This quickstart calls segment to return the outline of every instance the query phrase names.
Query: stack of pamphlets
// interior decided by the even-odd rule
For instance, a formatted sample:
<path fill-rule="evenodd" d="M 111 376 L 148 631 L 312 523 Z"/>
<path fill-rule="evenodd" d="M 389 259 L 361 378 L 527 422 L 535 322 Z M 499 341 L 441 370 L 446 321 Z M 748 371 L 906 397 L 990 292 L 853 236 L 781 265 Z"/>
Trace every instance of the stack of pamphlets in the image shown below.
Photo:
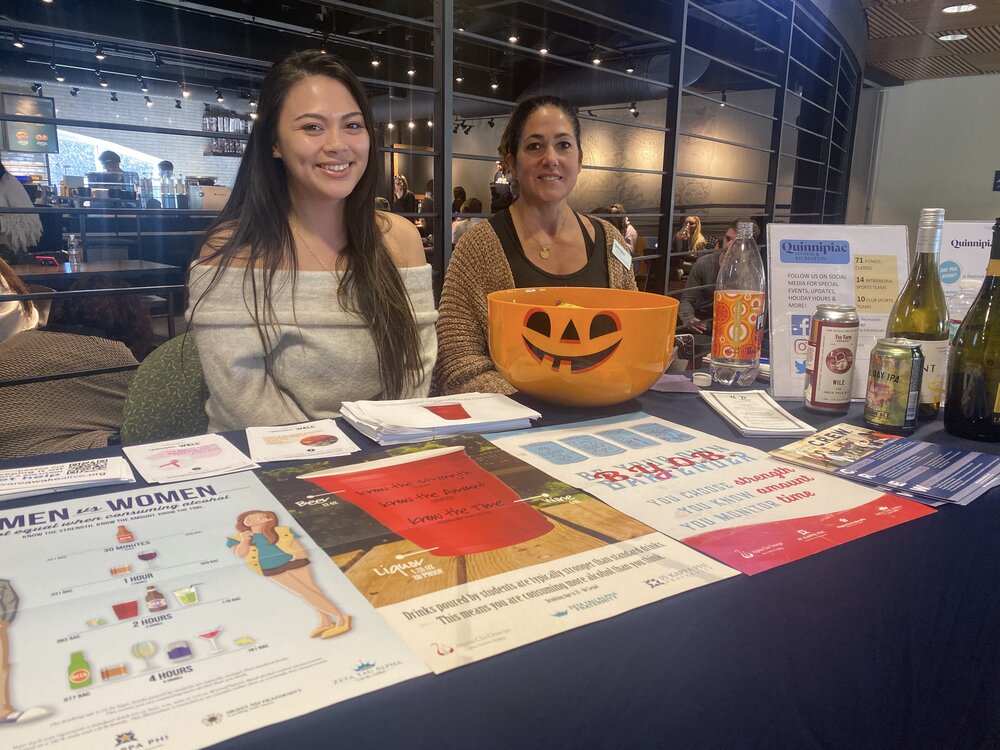
<path fill-rule="evenodd" d="M 221 435 L 210 434 L 200 436 L 127 447 L 123 449 L 128 458 L 146 481 L 153 484 L 172 482 L 233 473 L 260 467 Z"/>
<path fill-rule="evenodd" d="M 383 445 L 388 445 L 427 440 L 446 435 L 469 432 L 493 432 L 531 428 L 530 420 L 542 417 L 538 412 L 499 394 L 468 393 L 451 396 L 389 401 L 366 401 L 346 402 L 342 403 L 342 416 L 361 433 Z"/>
<path fill-rule="evenodd" d="M 879 432 L 868 428 L 842 423 L 768 452 L 780 460 L 831 473 L 869 455 L 890 442 L 900 439 L 900 436 Z"/>
<path fill-rule="evenodd" d="M 246 429 L 247 439 L 251 457 L 254 461 L 263 462 L 335 457 L 348 455 L 361 450 L 338 426 L 334 419 L 323 419 L 294 425 L 267 427 L 250 427 Z"/>
<path fill-rule="evenodd" d="M 943 503 L 965 505 L 1000 484 L 1000 457 L 907 438 L 894 441 L 836 471 L 838 475 L 932 504 Z"/>
<path fill-rule="evenodd" d="M 743 436 L 754 437 L 778 437 L 811 435 L 816 432 L 815 428 L 796 418 L 784 409 L 765 392 L 760 390 L 730 391 L 707 391 L 702 390 L 699 395 L 721 416 Z"/>
<path fill-rule="evenodd" d="M 0 501 L 74 489 L 120 484 L 135 483 L 135 477 L 127 461 L 121 457 L 107 457 L 54 464 L 17 468 L 0 471 Z"/>

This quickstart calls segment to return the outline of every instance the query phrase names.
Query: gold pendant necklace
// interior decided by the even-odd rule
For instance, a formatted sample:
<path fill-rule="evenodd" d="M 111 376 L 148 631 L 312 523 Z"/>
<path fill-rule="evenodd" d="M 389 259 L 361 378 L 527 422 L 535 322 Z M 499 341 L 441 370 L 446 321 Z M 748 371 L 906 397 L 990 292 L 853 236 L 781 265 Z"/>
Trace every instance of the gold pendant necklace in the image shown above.
<path fill-rule="evenodd" d="M 290 224 L 294 232 L 298 237 L 307 251 L 325 271 L 336 277 L 336 272 L 328 267 L 316 254 L 305 239 L 300 230 L 294 225 L 294 224 Z"/>
<path fill-rule="evenodd" d="M 539 246 L 539 257 L 543 260 L 547 260 L 551 254 L 551 246 L 544 246 L 536 239 L 532 238 L 535 243 Z M 557 232 L 553 237 L 557 239 L 561 234 L 564 229 L 567 222 L 569 214 L 566 213 L 560 226 Z"/>

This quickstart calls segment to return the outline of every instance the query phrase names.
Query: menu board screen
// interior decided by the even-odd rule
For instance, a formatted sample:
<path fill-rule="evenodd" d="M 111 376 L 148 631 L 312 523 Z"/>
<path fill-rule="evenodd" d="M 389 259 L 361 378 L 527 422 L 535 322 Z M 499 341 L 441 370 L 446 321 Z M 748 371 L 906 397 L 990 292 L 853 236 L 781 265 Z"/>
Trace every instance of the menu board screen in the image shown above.
<path fill-rule="evenodd" d="M 39 153 L 59 153 L 56 126 L 52 124 L 38 123 L 27 121 L 3 121 L 4 149 L 16 152 Z M 2 111 L 6 114 L 23 116 L 27 118 L 55 118 L 54 98 L 5 93 L 2 96 Z"/>

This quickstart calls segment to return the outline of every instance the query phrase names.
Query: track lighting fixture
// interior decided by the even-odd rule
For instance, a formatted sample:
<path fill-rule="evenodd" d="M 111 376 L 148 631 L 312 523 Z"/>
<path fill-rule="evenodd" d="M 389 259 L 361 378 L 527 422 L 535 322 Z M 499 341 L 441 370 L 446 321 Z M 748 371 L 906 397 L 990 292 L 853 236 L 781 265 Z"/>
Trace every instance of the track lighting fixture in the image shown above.
<path fill-rule="evenodd" d="M 373 51 L 371 59 L 371 63 L 372 67 L 377 69 L 381 63 L 380 56 L 379 58 L 378 53 Z"/>
<path fill-rule="evenodd" d="M 639 113 L 634 100 L 630 105 L 628 111 L 636 118 L 638 117 Z"/>
<path fill-rule="evenodd" d="M 727 95 L 725 90 L 721 91 L 721 96 L 720 107 L 725 107 L 727 102 Z"/>
<path fill-rule="evenodd" d="M 65 75 L 60 72 L 53 61 L 50 65 L 52 72 L 53 70 L 54 77 L 56 81 L 61 83 L 65 81 Z"/>
<path fill-rule="evenodd" d="M 491 81 L 490 86 L 493 91 L 495 91 L 499 88 L 499 84 L 496 78 L 493 78 Z"/>
<path fill-rule="evenodd" d="M 32 92 L 37 95 L 41 95 L 42 89 L 42 84 L 35 82 L 31 87 Z"/>
<path fill-rule="evenodd" d="M 182 109 L 181 99 L 175 99 L 175 108 L 178 109 Z"/>
<path fill-rule="evenodd" d="M 249 114 L 249 118 L 252 120 L 256 120 L 258 115 L 257 114 L 256 112 L 250 112 Z"/>
<path fill-rule="evenodd" d="M 191 94 L 190 90 L 186 86 L 183 82 L 178 82 L 178 86 L 181 92 L 183 98 L 189 98 Z"/>
<path fill-rule="evenodd" d="M 548 42 L 544 39 L 543 39 L 538 52 L 542 55 L 547 55 L 550 50 Z"/>
<path fill-rule="evenodd" d="M 488 125 L 491 129 L 495 127 L 495 119 L 491 117 L 487 122 Z"/>
<path fill-rule="evenodd" d="M 119 100 L 117 92 L 111 92 L 110 96 L 110 100 L 113 102 L 118 102 Z"/>
<path fill-rule="evenodd" d="M 387 125 L 387 129 L 391 131 L 395 128 L 394 123 L 390 122 Z"/>
<path fill-rule="evenodd" d="M 508 42 L 512 44 L 516 44 L 519 40 L 519 38 L 516 31 L 512 31 L 508 38 Z"/>
<path fill-rule="evenodd" d="M 460 124 L 459 122 L 455 122 L 453 126 L 453 134 L 457 134 L 458 130 L 459 130 Z"/>
<path fill-rule="evenodd" d="M 592 64 L 596 65 L 600 65 L 602 61 L 595 47 L 592 46 L 591 51 L 591 60 Z"/>
<path fill-rule="evenodd" d="M 106 59 L 106 56 L 100 43 L 94 43 L 95 49 L 94 55 L 96 60 L 102 61 Z"/>
<path fill-rule="evenodd" d="M 14 47 L 20 49 L 24 49 L 25 44 L 19 35 L 19 33 L 15 31 L 13 35 L 12 43 Z"/>
<path fill-rule="evenodd" d="M 144 98 L 147 108 L 149 108 L 153 107 L 154 103 L 149 96 L 145 96 Z"/>
<path fill-rule="evenodd" d="M 410 129 L 414 129 L 415 127 L 415 122 L 412 120 L 411 119 L 408 123 L 408 128 Z"/>
<path fill-rule="evenodd" d="M 159 53 L 153 50 L 152 55 L 154 66 L 157 68 L 162 67 L 163 61 Z"/>
<path fill-rule="evenodd" d="M 80 90 L 80 89 L 76 87 L 72 87 L 69 92 L 72 97 L 77 97 Z"/>
<path fill-rule="evenodd" d="M 103 88 L 108 88 L 109 85 L 107 81 L 100 72 L 97 72 L 99 86 Z"/>
<path fill-rule="evenodd" d="M 432 120 L 428 120 L 427 122 L 427 126 L 428 128 L 432 128 L 433 126 L 433 122 Z"/>
<path fill-rule="evenodd" d="M 224 102 L 224 97 L 219 88 L 215 88 L 216 102 L 220 103 Z"/>
<path fill-rule="evenodd" d="M 458 69 L 456 73 L 455 80 L 455 82 L 461 84 L 464 80 L 464 78 L 461 69 Z"/>
<path fill-rule="evenodd" d="M 149 89 L 148 85 L 147 85 L 142 76 L 136 76 L 137 80 L 139 84 L 140 91 L 143 93 L 148 93 Z"/>
<path fill-rule="evenodd" d="M 472 123 L 467 124 L 463 123 L 463 132 L 465 135 L 469 135 L 471 130 L 474 126 Z"/>
<path fill-rule="evenodd" d="M 408 63 L 407 71 L 407 75 L 412 78 L 416 75 L 415 65 L 411 59 Z"/>
<path fill-rule="evenodd" d="M 634 67 L 631 56 L 626 56 L 625 65 L 625 72 L 628 74 L 634 74 Z"/>

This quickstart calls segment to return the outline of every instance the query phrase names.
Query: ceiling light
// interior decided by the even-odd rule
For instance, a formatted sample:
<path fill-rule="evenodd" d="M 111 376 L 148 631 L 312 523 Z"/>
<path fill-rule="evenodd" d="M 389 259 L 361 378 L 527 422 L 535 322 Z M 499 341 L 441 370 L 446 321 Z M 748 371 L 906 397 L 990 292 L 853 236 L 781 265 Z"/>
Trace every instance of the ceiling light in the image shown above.
<path fill-rule="evenodd" d="M 381 60 L 376 52 L 373 52 L 371 60 L 371 64 L 373 68 L 377 68 L 381 65 Z"/>
<path fill-rule="evenodd" d="M 141 76 L 137 76 L 137 80 L 139 84 L 140 91 L 144 93 L 148 93 L 149 87 Z"/>
<path fill-rule="evenodd" d="M 154 66 L 158 68 L 163 65 L 163 61 L 159 53 L 153 50 L 152 55 Z"/>
<path fill-rule="evenodd" d="M 968 34 L 962 33 L 948 33 L 950 34 L 945 34 L 938 37 L 938 41 L 946 42 L 963 40 L 968 38 Z"/>
<path fill-rule="evenodd" d="M 75 97 L 79 94 L 80 89 L 76 87 L 72 87 L 69 92 L 71 96 Z"/>
<path fill-rule="evenodd" d="M 469 134 L 474 125 L 470 123 L 463 126 L 463 131 L 465 135 Z"/>
<path fill-rule="evenodd" d="M 118 102 L 119 100 L 117 92 L 111 92 L 110 96 L 110 100 L 114 102 Z"/>
<path fill-rule="evenodd" d="M 217 88 L 215 88 L 216 101 L 221 104 L 224 100 L 224 97 L 220 90 Z"/>
<path fill-rule="evenodd" d="M 495 91 L 499 88 L 499 84 L 497 80 L 494 78 L 491 82 L 490 86 L 493 91 Z"/>
<path fill-rule="evenodd" d="M 42 91 L 42 84 L 35 82 L 31 87 L 32 92 L 36 94 L 36 95 L 40 95 Z"/>
<path fill-rule="evenodd" d="M 109 85 L 107 81 L 103 78 L 104 77 L 99 75 L 99 83 L 100 87 L 104 88 L 108 88 Z"/>
<path fill-rule="evenodd" d="M 54 0 L 42 0 L 43 3 L 48 4 L 52 4 Z"/>
<path fill-rule="evenodd" d="M 460 124 L 459 122 L 455 122 L 453 128 L 453 134 L 457 134 Z"/>
<path fill-rule="evenodd" d="M 547 41 L 543 39 L 538 52 L 542 55 L 547 55 L 550 50 Z"/>
<path fill-rule="evenodd" d="M 411 129 L 415 128 L 415 122 L 411 120 L 408 123 L 408 128 Z"/>
<path fill-rule="evenodd" d="M 427 122 L 427 126 L 428 128 L 432 128 L 433 126 L 433 122 L 432 120 L 428 120 Z"/>
<path fill-rule="evenodd" d="M 628 110 L 633 116 L 637 118 L 639 113 L 634 101 L 630 103 Z"/>
<path fill-rule="evenodd" d="M 256 120 L 258 116 L 256 112 L 251 112 L 250 111 L 249 116 L 251 120 Z"/>
<path fill-rule="evenodd" d="M 149 96 L 145 96 L 144 98 L 147 108 L 151 108 L 154 104 L 154 103 Z"/>
<path fill-rule="evenodd" d="M 20 37 L 18 32 L 14 31 L 13 38 L 12 42 L 13 46 L 19 49 L 23 49 L 25 46 L 25 44 Z"/>
<path fill-rule="evenodd" d="M 595 47 L 592 47 L 591 51 L 592 53 L 592 57 L 591 62 L 595 65 L 600 65 L 602 61 Z"/>
<path fill-rule="evenodd" d="M 106 59 L 106 56 L 100 43 L 95 43 L 95 52 L 94 52 L 96 60 L 102 61 Z"/>
<path fill-rule="evenodd" d="M 941 12 L 952 14 L 970 12 L 976 10 L 978 6 L 973 3 L 968 3 L 964 4 L 960 4 L 944 7 Z"/>
<path fill-rule="evenodd" d="M 407 73 L 408 77 L 412 77 L 416 75 L 415 67 L 411 59 L 408 64 Z"/>
<path fill-rule="evenodd" d="M 495 119 L 491 117 L 488 121 L 487 123 L 490 128 L 494 128 L 495 124 Z"/>
<path fill-rule="evenodd" d="M 54 77 L 57 82 L 65 82 L 65 76 L 59 72 L 57 67 L 53 61 L 50 65 L 52 72 L 53 70 Z"/>
<path fill-rule="evenodd" d="M 455 78 L 455 82 L 457 83 L 461 83 L 465 80 L 464 79 L 461 72 L 459 71 L 456 76 Z"/>
<path fill-rule="evenodd" d="M 394 129 L 394 123 L 390 122 L 387 125 L 387 129 L 391 131 L 392 130 Z"/>
<path fill-rule="evenodd" d="M 175 99 L 175 108 L 178 109 L 182 109 L 181 99 Z"/>
<path fill-rule="evenodd" d="M 180 88 L 182 96 L 185 98 L 190 98 L 191 94 L 190 90 L 186 86 L 183 82 L 178 82 L 178 87 Z"/>
<path fill-rule="evenodd" d="M 720 107 L 725 107 L 727 102 L 727 96 L 726 91 L 722 90 L 721 95 Z"/>
<path fill-rule="evenodd" d="M 625 72 L 629 74 L 634 74 L 634 68 L 631 56 L 627 56 L 625 63 Z"/>
<path fill-rule="evenodd" d="M 519 38 L 516 32 L 517 31 L 513 31 L 508 38 L 508 42 L 512 44 L 516 44 L 519 40 Z"/>

